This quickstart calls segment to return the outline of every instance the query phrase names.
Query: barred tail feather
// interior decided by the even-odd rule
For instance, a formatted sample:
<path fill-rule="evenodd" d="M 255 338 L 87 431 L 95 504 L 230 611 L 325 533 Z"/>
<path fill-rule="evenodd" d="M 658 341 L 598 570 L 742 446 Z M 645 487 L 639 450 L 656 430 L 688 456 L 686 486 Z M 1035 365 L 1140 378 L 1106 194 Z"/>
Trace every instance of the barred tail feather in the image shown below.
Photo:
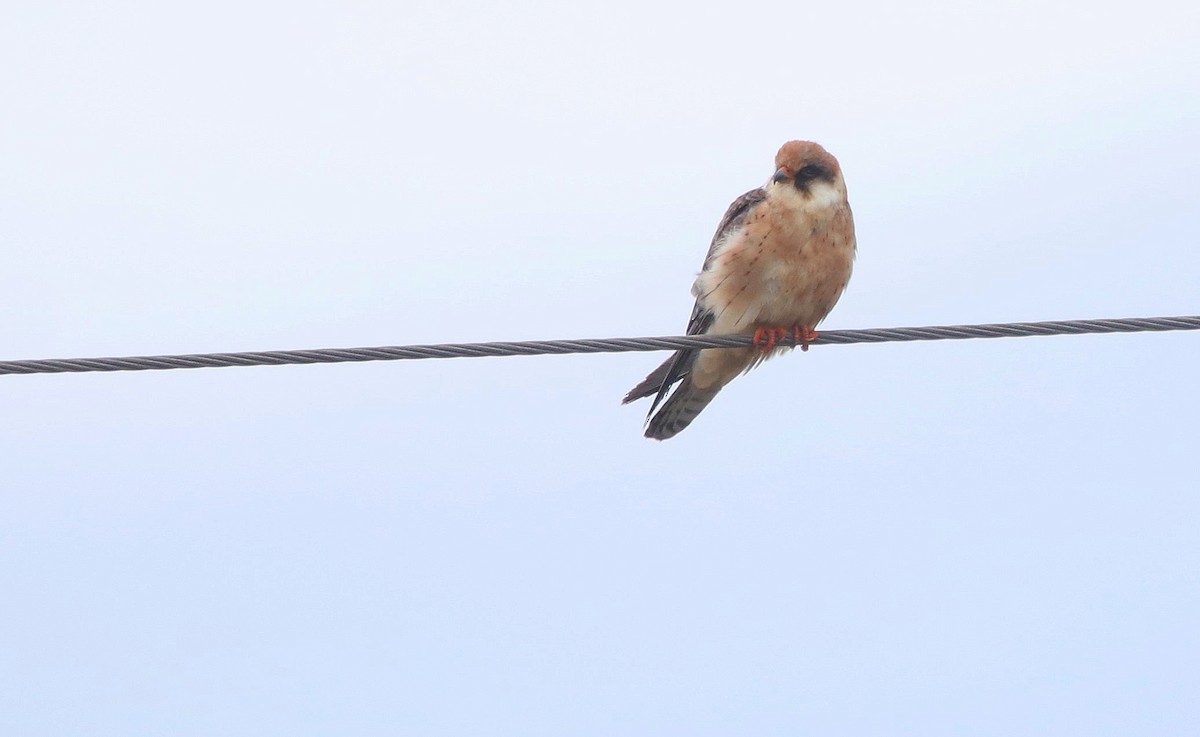
<path fill-rule="evenodd" d="M 653 439 L 663 440 L 673 437 L 687 427 L 712 400 L 720 390 L 721 386 L 700 389 L 693 384 L 691 377 L 687 377 L 650 420 L 644 436 Z"/>

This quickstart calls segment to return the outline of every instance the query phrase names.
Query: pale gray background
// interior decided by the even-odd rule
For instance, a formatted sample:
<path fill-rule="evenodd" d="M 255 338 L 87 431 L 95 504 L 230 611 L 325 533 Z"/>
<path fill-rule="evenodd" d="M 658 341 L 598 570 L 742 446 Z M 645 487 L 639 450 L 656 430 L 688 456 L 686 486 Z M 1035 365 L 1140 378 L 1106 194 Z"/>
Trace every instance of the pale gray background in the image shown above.
<path fill-rule="evenodd" d="M 1196 333 L 822 348 L 776 360 L 730 386 L 685 435 L 664 444 L 640 438 L 644 409 L 617 402 L 662 356 L 642 354 L 0 378 L 0 732 L 6 735 L 421 735 L 1182 734 L 1200 722 L 1200 500 L 1197 477 Z M 770 176 L 773 152 L 787 138 L 818 139 L 842 160 L 860 233 L 857 275 L 825 328 L 1200 313 L 1200 13 L 1195 2 L 786 3 L 758 4 L 351 2 L 60 3 L 7 1 L 0 9 L 0 356 L 10 359 L 679 333 L 691 307 L 688 288 L 726 204 Z"/>

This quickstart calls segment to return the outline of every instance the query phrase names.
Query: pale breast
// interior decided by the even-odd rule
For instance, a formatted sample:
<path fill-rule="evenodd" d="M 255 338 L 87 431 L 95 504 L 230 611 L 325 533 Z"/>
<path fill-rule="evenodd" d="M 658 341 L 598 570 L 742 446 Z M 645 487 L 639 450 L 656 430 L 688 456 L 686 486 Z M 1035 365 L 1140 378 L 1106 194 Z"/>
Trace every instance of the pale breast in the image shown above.
<path fill-rule="evenodd" d="M 717 315 L 710 333 L 747 332 L 761 326 L 817 325 L 833 307 L 849 280 L 855 249 L 852 215 L 843 193 L 828 185 L 815 189 L 809 198 L 781 187 L 750 214 L 743 228 L 728 239 L 714 256 L 710 269 L 698 277 L 694 290 L 698 298 Z"/>

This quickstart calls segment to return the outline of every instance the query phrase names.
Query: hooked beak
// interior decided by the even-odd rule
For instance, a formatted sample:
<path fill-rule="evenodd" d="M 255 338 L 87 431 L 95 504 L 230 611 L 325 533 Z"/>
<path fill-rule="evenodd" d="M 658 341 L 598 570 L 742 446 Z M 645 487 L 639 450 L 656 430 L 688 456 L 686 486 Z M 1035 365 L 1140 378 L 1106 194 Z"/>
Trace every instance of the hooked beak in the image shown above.
<path fill-rule="evenodd" d="M 787 167 L 781 167 L 776 170 L 771 180 L 778 183 L 790 180 L 792 178 L 792 174 Z"/>

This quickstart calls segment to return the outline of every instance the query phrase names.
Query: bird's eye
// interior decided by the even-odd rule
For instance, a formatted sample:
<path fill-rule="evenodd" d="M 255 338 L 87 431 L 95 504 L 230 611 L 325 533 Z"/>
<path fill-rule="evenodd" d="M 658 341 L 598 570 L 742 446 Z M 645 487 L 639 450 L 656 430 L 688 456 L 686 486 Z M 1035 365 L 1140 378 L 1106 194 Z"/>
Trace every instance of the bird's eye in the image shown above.
<path fill-rule="evenodd" d="M 798 184 L 803 183 L 807 183 L 819 179 L 828 178 L 828 172 L 821 166 L 814 164 L 810 164 L 803 167 L 796 173 L 795 178 Z"/>

